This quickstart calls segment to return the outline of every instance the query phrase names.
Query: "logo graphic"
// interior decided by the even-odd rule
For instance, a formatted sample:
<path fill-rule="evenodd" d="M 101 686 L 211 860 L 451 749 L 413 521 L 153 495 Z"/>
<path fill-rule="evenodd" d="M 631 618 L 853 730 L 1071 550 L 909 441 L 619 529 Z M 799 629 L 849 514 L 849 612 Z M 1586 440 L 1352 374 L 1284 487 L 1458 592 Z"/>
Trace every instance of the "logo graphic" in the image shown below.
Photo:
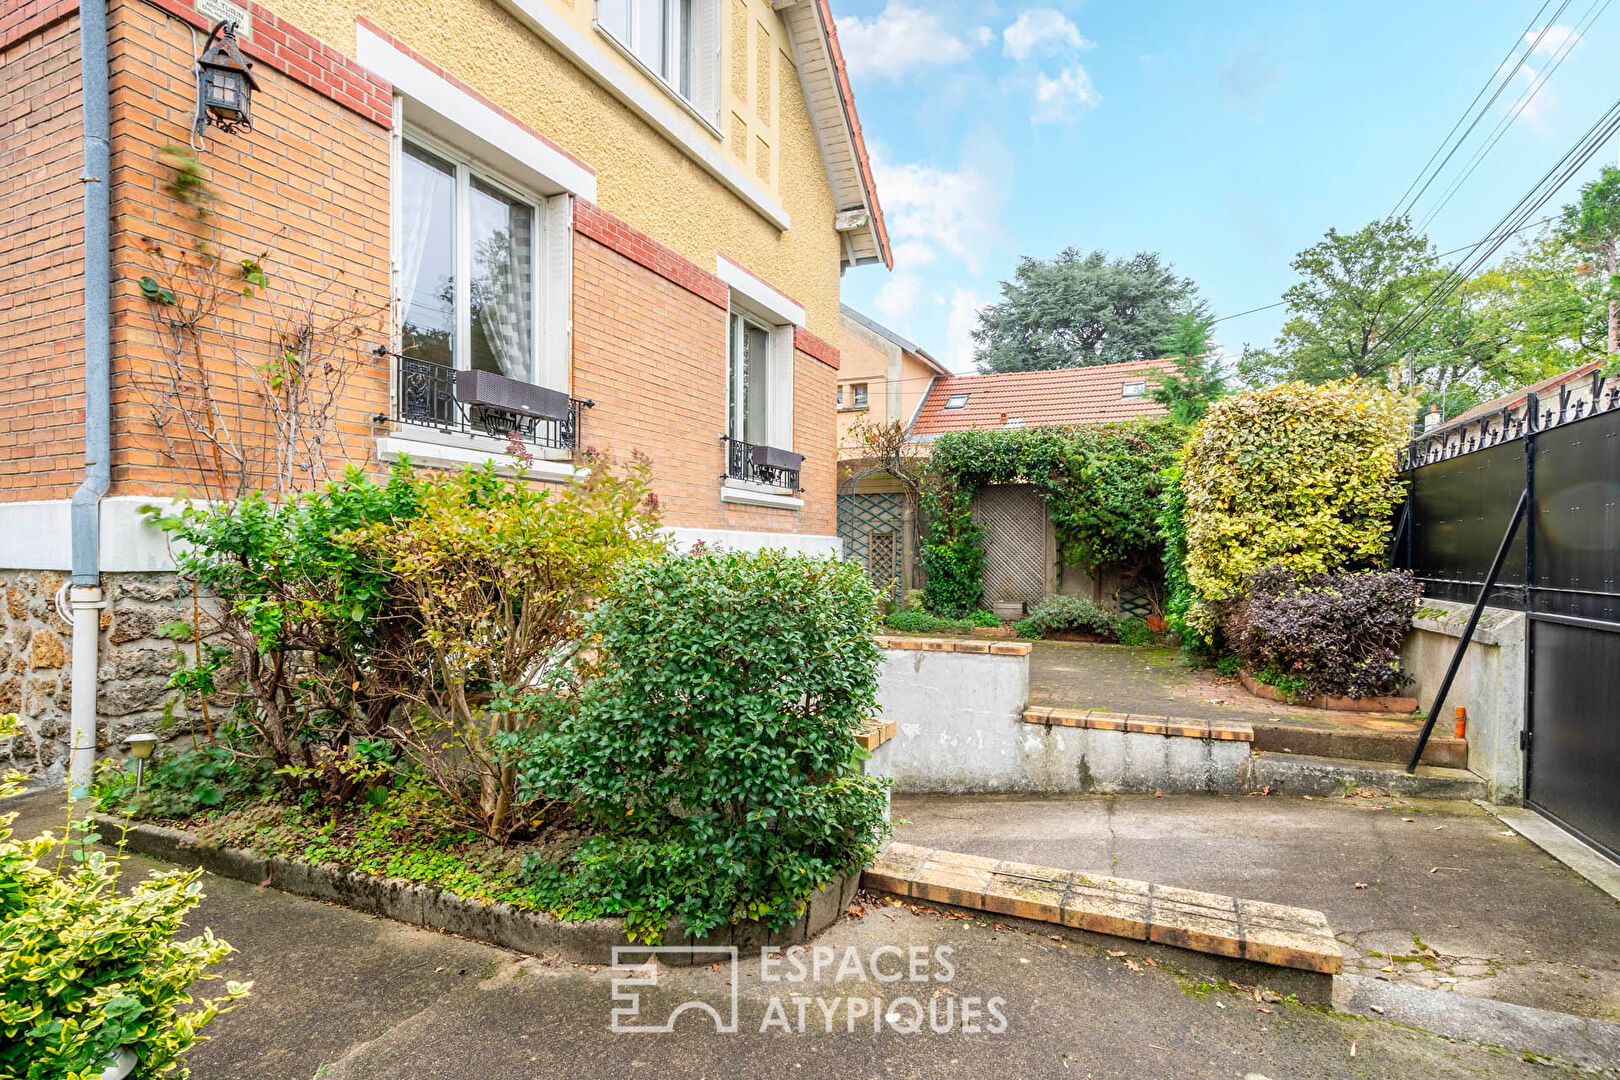
<path fill-rule="evenodd" d="M 616 946 L 613 950 L 613 971 L 626 973 L 626 977 L 615 977 L 611 984 L 612 1001 L 620 1004 L 612 1010 L 610 1029 L 615 1033 L 656 1034 L 673 1032 L 677 1019 L 689 1009 L 708 1013 L 714 1020 L 716 1033 L 729 1034 L 738 1032 L 738 1009 L 737 948 L 733 946 Z M 730 993 L 729 1018 L 713 1005 L 703 1000 L 688 1000 L 675 1005 L 662 1024 L 640 1023 L 641 992 L 625 988 L 657 985 L 658 975 L 657 955 L 711 955 L 714 962 L 724 962 Z M 650 957 L 646 962 L 633 964 L 621 963 L 621 956 L 626 953 Z"/>

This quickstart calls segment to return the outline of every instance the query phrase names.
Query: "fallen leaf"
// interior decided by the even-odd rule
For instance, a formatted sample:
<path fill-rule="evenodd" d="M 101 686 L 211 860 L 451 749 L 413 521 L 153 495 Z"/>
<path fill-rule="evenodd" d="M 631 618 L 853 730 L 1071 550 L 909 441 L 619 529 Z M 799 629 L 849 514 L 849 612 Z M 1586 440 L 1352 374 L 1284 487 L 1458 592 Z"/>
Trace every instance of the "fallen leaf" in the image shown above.
<path fill-rule="evenodd" d="M 720 968 L 718 963 L 712 963 L 710 968 L 717 973 L 720 969 Z"/>
<path fill-rule="evenodd" d="M 863 906 L 851 904 L 847 910 L 849 915 L 854 918 L 864 918 L 867 909 Z"/>
<path fill-rule="evenodd" d="M 1157 961 L 1149 957 L 1144 957 L 1142 962 L 1151 967 L 1157 967 L 1158 965 Z"/>
<path fill-rule="evenodd" d="M 1313 799 L 1313 797 L 1309 795 L 1303 795 L 1302 798 L 1308 801 Z"/>
<path fill-rule="evenodd" d="M 1061 935 L 1055 934 L 1049 934 L 1048 936 L 1050 940 L 1057 941 L 1062 941 Z"/>
<path fill-rule="evenodd" d="M 1262 1013 L 1267 1013 L 1269 1014 L 1274 1012 L 1274 1010 L 1266 1006 L 1262 1005 L 1257 1007 L 1258 1011 Z"/>
<path fill-rule="evenodd" d="M 1115 958 L 1122 957 L 1126 955 L 1125 951 L 1108 950 L 1108 955 Z"/>
<path fill-rule="evenodd" d="M 1125 961 L 1127 967 L 1134 972 L 1140 973 L 1143 969 L 1137 962 L 1132 959 L 1128 958 Z"/>
<path fill-rule="evenodd" d="M 1364 890 L 1368 888 L 1368 884 L 1361 882 L 1354 883 L 1354 888 L 1360 890 Z"/>
<path fill-rule="evenodd" d="M 1154 798 L 1164 798 L 1162 791 L 1154 791 Z"/>
<path fill-rule="evenodd" d="M 1403 822 L 1411 823 L 1416 821 L 1416 819 L 1409 817 L 1402 818 Z"/>

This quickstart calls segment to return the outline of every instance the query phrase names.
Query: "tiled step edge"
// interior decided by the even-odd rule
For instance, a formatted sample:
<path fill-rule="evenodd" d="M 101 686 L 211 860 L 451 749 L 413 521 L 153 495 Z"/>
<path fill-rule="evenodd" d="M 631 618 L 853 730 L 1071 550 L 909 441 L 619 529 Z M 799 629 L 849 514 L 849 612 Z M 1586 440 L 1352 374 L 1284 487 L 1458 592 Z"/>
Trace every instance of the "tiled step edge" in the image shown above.
<path fill-rule="evenodd" d="M 1073 709 L 1041 706 L 1027 708 L 1023 714 L 1025 723 L 1078 728 L 1229 741 L 1254 742 L 1254 732 L 1251 726 L 1243 723 L 1157 715 L 1115 713 L 1103 710 Z"/>
<path fill-rule="evenodd" d="M 856 733 L 856 740 L 861 747 L 869 752 L 877 750 L 881 746 L 894 738 L 897 732 L 896 721 L 875 718 Z"/>
<path fill-rule="evenodd" d="M 1322 912 L 1129 880 L 901 844 L 892 842 L 862 877 L 865 888 L 911 898 L 1065 926 L 1116 937 L 1151 942 L 1229 958 L 1330 975 L 1342 972 L 1342 953 Z"/>
<path fill-rule="evenodd" d="M 1020 657 L 1028 656 L 1032 650 L 1032 644 L 1028 642 L 998 642 L 987 640 L 883 636 L 878 636 L 875 641 L 880 649 L 898 651 L 952 652 L 956 653 Z"/>

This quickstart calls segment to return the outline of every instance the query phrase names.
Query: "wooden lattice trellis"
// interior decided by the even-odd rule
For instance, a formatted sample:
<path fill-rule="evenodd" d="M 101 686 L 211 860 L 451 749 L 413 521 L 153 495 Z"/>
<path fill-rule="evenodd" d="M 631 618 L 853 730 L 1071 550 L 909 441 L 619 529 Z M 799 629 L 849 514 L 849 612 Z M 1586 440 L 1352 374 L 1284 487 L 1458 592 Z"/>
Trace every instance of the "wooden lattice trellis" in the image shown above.
<path fill-rule="evenodd" d="M 985 597 L 989 602 L 1012 601 L 1038 602 L 1046 594 L 1046 516 L 1044 504 L 1037 493 L 1028 485 L 991 485 L 981 489 L 974 498 L 973 516 L 984 532 L 985 559 L 982 577 Z"/>
<path fill-rule="evenodd" d="M 857 562 L 866 569 L 876 589 L 894 598 L 898 598 L 902 571 L 903 546 L 900 539 L 903 527 L 904 495 L 899 493 L 871 493 L 867 494 L 841 494 L 838 498 L 838 533 L 843 542 L 845 557 Z"/>

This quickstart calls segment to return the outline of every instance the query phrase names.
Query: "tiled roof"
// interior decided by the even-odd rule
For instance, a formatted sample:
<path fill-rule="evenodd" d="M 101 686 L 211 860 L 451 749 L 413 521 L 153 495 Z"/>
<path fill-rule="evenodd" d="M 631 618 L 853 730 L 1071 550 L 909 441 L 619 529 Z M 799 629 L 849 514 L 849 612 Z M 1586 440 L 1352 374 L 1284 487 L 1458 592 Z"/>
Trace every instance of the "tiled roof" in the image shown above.
<path fill-rule="evenodd" d="M 1149 397 L 1125 398 L 1122 389 L 1127 382 L 1147 380 L 1151 392 L 1153 371 L 1174 369 L 1172 360 L 1163 359 L 1049 371 L 946 377 L 935 382 L 913 428 L 915 435 L 928 436 L 959 430 L 1002 428 L 1017 420 L 1013 426 L 1078 426 L 1128 420 L 1140 416 L 1164 415 L 1165 409 Z M 953 395 L 968 394 L 964 408 L 949 411 L 943 407 Z"/>
<path fill-rule="evenodd" d="M 1523 404 L 1528 393 L 1542 394 L 1580 378 L 1587 377 L 1604 366 L 1605 360 L 1599 359 L 1582 364 L 1505 395 L 1480 404 L 1466 411 L 1451 421 L 1451 425 L 1467 422 L 1489 413 L 1493 413 L 1505 408 L 1516 408 Z"/>

